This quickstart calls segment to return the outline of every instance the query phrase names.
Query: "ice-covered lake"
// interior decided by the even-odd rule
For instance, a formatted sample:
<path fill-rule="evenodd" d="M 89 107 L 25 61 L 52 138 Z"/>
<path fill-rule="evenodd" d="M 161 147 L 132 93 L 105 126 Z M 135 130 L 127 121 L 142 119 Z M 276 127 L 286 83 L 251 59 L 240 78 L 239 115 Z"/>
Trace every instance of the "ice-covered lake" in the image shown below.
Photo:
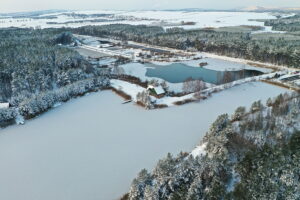
<path fill-rule="evenodd" d="M 112 200 L 120 196 L 127 191 L 132 180 L 142 168 L 151 169 L 157 161 L 169 152 L 176 154 L 182 151 L 191 151 L 198 143 L 217 116 L 223 113 L 232 113 L 236 107 L 241 105 L 248 106 L 254 101 L 260 99 L 265 102 L 268 97 L 273 97 L 287 90 L 259 82 L 238 86 L 214 95 L 208 100 L 198 103 L 193 103 L 178 107 L 172 107 L 167 109 L 148 111 L 132 104 L 122 104 L 122 99 L 109 91 L 94 93 L 84 97 L 73 100 L 44 114 L 37 118 L 29 121 L 23 126 L 14 126 L 1 130 L 0 139 L 0 199 L 7 200 Z"/>

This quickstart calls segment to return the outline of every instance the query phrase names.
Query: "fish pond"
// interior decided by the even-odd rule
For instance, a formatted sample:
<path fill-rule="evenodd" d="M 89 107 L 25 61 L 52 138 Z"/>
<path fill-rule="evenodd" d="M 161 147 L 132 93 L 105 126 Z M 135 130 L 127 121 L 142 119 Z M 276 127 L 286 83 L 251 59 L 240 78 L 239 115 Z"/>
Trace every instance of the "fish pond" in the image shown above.
<path fill-rule="evenodd" d="M 261 71 L 249 69 L 244 69 L 236 71 L 218 71 L 210 69 L 199 67 L 193 67 L 183 63 L 174 63 L 167 65 L 159 65 L 151 63 L 148 63 L 144 65 L 147 67 L 146 75 L 147 77 L 160 78 L 168 82 L 173 83 L 181 83 L 190 78 L 195 80 L 199 79 L 205 82 L 215 84 L 221 84 L 245 78 L 261 75 L 263 74 Z"/>

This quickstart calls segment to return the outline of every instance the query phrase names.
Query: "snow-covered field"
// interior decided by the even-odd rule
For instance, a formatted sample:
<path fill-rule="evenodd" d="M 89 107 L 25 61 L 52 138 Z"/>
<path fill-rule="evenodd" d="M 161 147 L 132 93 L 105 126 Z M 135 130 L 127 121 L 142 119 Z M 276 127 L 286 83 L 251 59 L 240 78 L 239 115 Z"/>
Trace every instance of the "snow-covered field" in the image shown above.
<path fill-rule="evenodd" d="M 160 25 L 168 28 L 173 26 L 182 27 L 186 29 L 190 29 L 210 27 L 239 26 L 240 25 L 264 26 L 264 23 L 253 20 L 254 19 L 276 19 L 271 13 L 237 12 L 206 12 L 196 11 L 192 12 L 184 11 L 118 11 L 97 10 L 93 11 L 74 11 L 45 14 L 38 17 L 40 18 L 31 18 L 27 17 L 21 18 L 15 18 L 9 17 L 0 19 L 0 27 L 34 27 L 47 28 L 52 27 L 56 28 L 61 27 L 77 27 L 89 25 L 96 25 L 115 24 L 117 23 L 139 25 L 139 24 L 152 25 Z M 195 25 L 181 25 L 181 21 L 188 22 L 195 22 Z M 72 15 L 72 13 L 77 14 L 89 15 L 84 17 Z M 104 16 L 95 16 L 95 14 L 107 14 Z M 266 31 L 270 31 L 270 27 L 265 27 Z"/>
<path fill-rule="evenodd" d="M 231 26 L 246 25 L 263 26 L 262 22 L 253 21 L 249 21 L 249 19 L 275 19 L 275 17 L 269 13 L 263 13 L 241 12 L 196 12 L 174 11 L 133 11 L 135 12 L 122 13 L 122 15 L 133 16 L 139 18 L 148 18 L 153 19 L 160 20 L 171 23 L 179 23 L 183 21 L 188 22 L 196 22 L 195 26 L 192 25 L 188 26 L 179 26 L 188 29 L 201 28 L 210 27 L 214 27 L 219 28 L 217 27 Z"/>
<path fill-rule="evenodd" d="M 195 147 L 218 115 L 225 113 L 232 113 L 237 106 L 250 106 L 252 102 L 261 99 L 264 103 L 268 97 L 273 97 L 287 90 L 259 82 L 254 82 L 235 87 L 219 93 L 205 101 L 166 109 L 147 111 L 131 104 L 122 105 L 122 99 L 108 91 L 91 94 L 71 101 L 50 111 L 35 119 L 29 121 L 23 126 L 12 126 L 2 130 L 0 136 L 0 158 L 1 162 L 0 169 L 0 199 L 7 200 L 18 200 L 22 199 L 31 200 L 87 200 L 102 199 L 109 200 L 116 199 L 125 192 L 129 190 L 129 186 L 132 180 L 142 168 L 152 169 L 158 159 L 163 157 L 169 152 L 176 154 L 181 150 L 189 152 Z M 198 154 L 203 152 L 199 149 L 193 153 Z"/>

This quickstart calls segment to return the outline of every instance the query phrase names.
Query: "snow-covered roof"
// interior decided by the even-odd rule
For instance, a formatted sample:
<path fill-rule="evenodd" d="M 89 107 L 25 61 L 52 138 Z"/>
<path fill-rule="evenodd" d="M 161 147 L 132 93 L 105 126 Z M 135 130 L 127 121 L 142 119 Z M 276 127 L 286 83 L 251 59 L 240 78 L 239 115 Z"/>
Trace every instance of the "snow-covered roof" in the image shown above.
<path fill-rule="evenodd" d="M 165 93 L 164 88 L 163 90 L 162 86 L 157 86 L 159 87 L 154 87 L 154 89 L 157 95 L 160 95 Z"/>
<path fill-rule="evenodd" d="M 156 94 L 159 95 L 166 93 L 165 92 L 163 88 L 161 87 L 163 86 L 159 86 L 155 87 L 153 85 L 149 85 L 147 89 L 154 89 Z"/>
<path fill-rule="evenodd" d="M 154 86 L 152 85 L 148 85 L 147 89 L 154 89 Z"/>
<path fill-rule="evenodd" d="M 0 109 L 9 108 L 9 103 L 0 103 Z"/>

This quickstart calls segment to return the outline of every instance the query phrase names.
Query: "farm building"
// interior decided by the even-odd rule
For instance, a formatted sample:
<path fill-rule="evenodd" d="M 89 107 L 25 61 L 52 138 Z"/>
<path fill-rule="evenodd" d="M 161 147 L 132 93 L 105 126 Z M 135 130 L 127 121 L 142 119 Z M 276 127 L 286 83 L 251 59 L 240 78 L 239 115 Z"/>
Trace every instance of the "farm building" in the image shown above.
<path fill-rule="evenodd" d="M 162 98 L 165 94 L 165 90 L 161 87 L 163 86 L 158 86 L 156 87 L 152 85 L 149 85 L 147 89 L 152 94 L 159 98 Z"/>

